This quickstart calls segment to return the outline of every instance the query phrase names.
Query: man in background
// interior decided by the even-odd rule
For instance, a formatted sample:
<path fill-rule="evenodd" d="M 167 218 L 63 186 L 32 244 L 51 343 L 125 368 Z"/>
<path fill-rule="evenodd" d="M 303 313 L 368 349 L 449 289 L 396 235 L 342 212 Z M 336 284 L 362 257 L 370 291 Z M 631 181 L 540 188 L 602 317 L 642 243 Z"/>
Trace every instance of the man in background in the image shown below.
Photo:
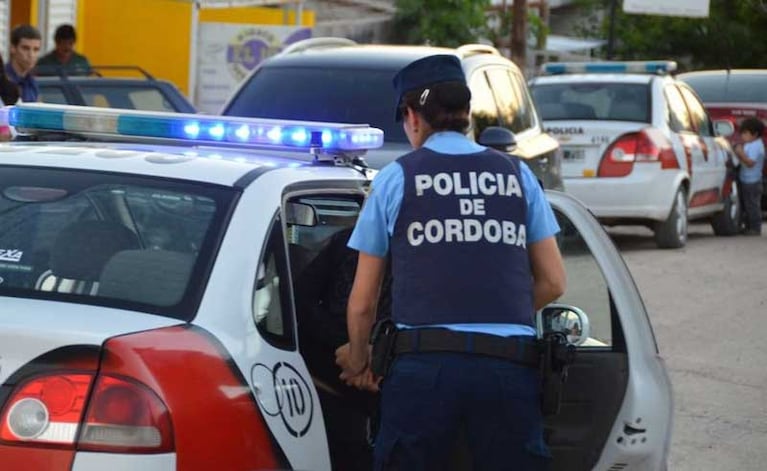
<path fill-rule="evenodd" d="M 58 26 L 54 33 L 55 49 L 40 58 L 36 71 L 38 75 L 57 75 L 64 72 L 68 75 L 86 75 L 90 73 L 91 67 L 87 58 L 83 55 L 78 53 L 73 49 L 76 41 L 76 33 L 74 27 L 69 24 L 63 24 Z"/>
<path fill-rule="evenodd" d="M 25 102 L 33 102 L 38 101 L 39 89 L 32 72 L 36 65 L 41 47 L 41 36 L 39 31 L 34 27 L 25 23 L 14 28 L 11 33 L 10 58 L 8 63 L 5 67 L 6 76 L 19 87 L 21 100 Z"/>

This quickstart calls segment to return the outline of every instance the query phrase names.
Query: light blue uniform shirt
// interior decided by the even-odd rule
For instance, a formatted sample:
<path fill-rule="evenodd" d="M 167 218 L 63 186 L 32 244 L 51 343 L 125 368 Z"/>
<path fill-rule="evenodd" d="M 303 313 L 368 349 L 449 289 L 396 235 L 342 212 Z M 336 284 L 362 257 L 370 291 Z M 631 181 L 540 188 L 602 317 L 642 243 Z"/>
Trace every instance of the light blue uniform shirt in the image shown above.
<path fill-rule="evenodd" d="M 743 151 L 748 158 L 755 161 L 755 165 L 750 168 L 742 164 L 741 164 L 739 172 L 739 180 L 743 183 L 749 184 L 763 181 L 762 180 L 762 174 L 765 158 L 765 149 L 761 136 L 754 141 L 744 144 Z"/>
<path fill-rule="evenodd" d="M 373 180 L 371 191 L 359 216 L 358 221 L 348 243 L 350 248 L 379 257 L 387 257 L 391 237 L 397 220 L 404 194 L 404 175 L 402 167 L 395 161 L 384 167 Z M 527 245 L 555 235 L 560 229 L 550 206 L 536 177 L 525 163 L 520 159 L 521 182 L 527 203 L 527 218 L 526 225 Z M 439 132 L 431 135 L 423 146 L 438 153 L 453 155 L 458 158 L 477 153 L 486 149 L 457 132 Z M 531 326 L 515 324 L 486 324 L 471 323 L 463 324 L 434 325 L 440 327 L 469 332 L 478 332 L 504 336 L 521 335 L 535 335 L 537 331 Z"/>

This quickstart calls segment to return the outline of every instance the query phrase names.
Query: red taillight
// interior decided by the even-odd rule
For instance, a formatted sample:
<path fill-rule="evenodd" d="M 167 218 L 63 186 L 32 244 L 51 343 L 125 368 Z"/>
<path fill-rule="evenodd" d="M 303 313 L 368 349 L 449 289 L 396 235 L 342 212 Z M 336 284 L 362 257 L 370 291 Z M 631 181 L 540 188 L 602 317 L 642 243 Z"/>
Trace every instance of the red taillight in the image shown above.
<path fill-rule="evenodd" d="M 173 436 L 169 413 L 163 401 L 152 391 L 144 385 L 125 379 L 109 376 L 100 376 L 95 386 L 78 443 L 78 449 L 93 451 L 151 453 L 173 451 Z"/>
<path fill-rule="evenodd" d="M 20 385 L 7 402 L 2 414 L 2 423 L 0 427 L 0 439 L 5 442 L 51 444 L 66 446 L 74 446 L 79 425 L 82 418 L 86 400 L 93 376 L 92 374 L 56 374 L 33 378 Z"/>
<path fill-rule="evenodd" d="M 648 128 L 641 131 L 622 135 L 607 148 L 601 160 L 597 176 L 602 177 L 622 177 L 630 174 L 633 169 L 634 163 L 647 162 L 661 162 L 661 169 L 679 168 L 676 157 L 669 141 L 659 130 Z"/>

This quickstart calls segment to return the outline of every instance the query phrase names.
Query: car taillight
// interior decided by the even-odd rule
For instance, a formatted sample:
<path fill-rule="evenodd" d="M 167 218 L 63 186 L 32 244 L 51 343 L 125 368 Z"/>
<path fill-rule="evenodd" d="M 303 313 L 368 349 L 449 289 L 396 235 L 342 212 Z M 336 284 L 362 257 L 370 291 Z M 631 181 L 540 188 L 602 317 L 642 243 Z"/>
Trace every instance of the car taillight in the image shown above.
<path fill-rule="evenodd" d="M 597 175 L 601 177 L 622 177 L 630 174 L 633 169 L 634 163 L 649 162 L 660 162 L 662 169 L 679 168 L 678 162 L 668 139 L 659 130 L 648 128 L 638 132 L 628 133 L 621 136 L 608 147 L 601 160 Z"/>
<path fill-rule="evenodd" d="M 144 385 L 125 379 L 109 376 L 100 376 L 94 388 L 78 443 L 78 449 L 91 451 L 112 452 L 155 453 L 173 451 L 173 436 L 169 413 L 163 401 L 152 391 Z"/>
<path fill-rule="evenodd" d="M 11 396 L 3 410 L 0 428 L 0 440 L 11 443 L 33 443 L 69 446 L 74 445 L 91 383 L 93 379 L 93 374 L 53 374 L 40 377 L 36 377 L 21 384 Z"/>

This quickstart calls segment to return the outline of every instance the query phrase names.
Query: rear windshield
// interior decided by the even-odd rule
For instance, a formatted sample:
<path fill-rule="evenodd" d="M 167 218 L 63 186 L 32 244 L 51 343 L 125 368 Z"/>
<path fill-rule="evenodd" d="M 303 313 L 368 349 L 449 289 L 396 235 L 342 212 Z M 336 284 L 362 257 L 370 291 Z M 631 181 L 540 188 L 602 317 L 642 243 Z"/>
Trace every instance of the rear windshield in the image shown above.
<path fill-rule="evenodd" d="M 48 299 L 126 308 L 187 320 L 194 316 L 226 217 L 234 199 L 235 190 L 156 179 L 132 177 L 101 173 L 30 168 L 3 167 L 0 171 L 0 295 Z"/>
<path fill-rule="evenodd" d="M 704 103 L 726 102 L 743 103 L 767 103 L 767 73 L 762 74 L 728 74 L 679 77 L 694 89 Z"/>
<path fill-rule="evenodd" d="M 650 92 L 648 84 L 614 83 L 588 83 L 563 83 L 534 85 L 531 89 L 534 101 L 543 120 L 612 120 L 646 122 L 650 122 Z"/>
<path fill-rule="evenodd" d="M 87 106 L 106 107 L 124 109 L 133 109 L 145 111 L 158 111 L 163 112 L 168 111 L 172 112 L 181 111 L 186 112 L 189 110 L 179 110 L 165 96 L 159 88 L 149 86 L 145 87 L 131 86 L 118 86 L 80 85 L 78 88 L 82 94 Z"/>
<path fill-rule="evenodd" d="M 407 142 L 402 126 L 394 121 L 395 107 L 395 95 L 392 85 L 392 78 L 397 71 L 353 69 L 332 69 L 293 67 L 289 68 L 263 67 L 245 85 L 223 113 L 230 116 L 235 116 L 368 124 L 383 130 L 387 142 Z"/>

